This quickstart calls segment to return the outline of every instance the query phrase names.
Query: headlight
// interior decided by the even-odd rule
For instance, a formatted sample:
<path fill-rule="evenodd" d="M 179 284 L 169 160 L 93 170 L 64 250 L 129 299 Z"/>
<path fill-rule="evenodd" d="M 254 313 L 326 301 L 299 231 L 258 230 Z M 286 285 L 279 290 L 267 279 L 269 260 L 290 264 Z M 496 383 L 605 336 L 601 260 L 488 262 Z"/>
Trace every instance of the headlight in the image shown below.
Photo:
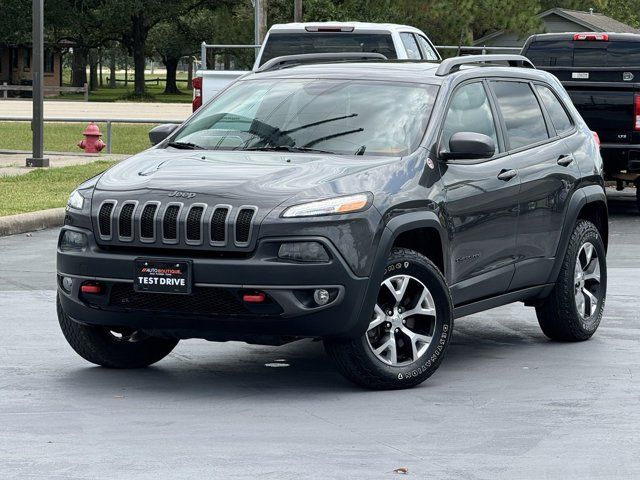
<path fill-rule="evenodd" d="M 278 257 L 282 259 L 303 262 L 329 262 L 329 256 L 323 245 L 317 242 L 289 242 L 281 244 L 278 254 Z"/>
<path fill-rule="evenodd" d="M 82 233 L 69 230 L 65 230 L 60 241 L 60 250 L 64 252 L 71 251 L 78 251 L 80 252 L 85 250 L 87 246 L 87 240 L 86 235 Z"/>
<path fill-rule="evenodd" d="M 288 218 L 295 217 L 302 217 L 328 215 L 350 213 L 366 210 L 370 206 L 373 196 L 369 193 L 359 193 L 359 194 L 337 197 L 303 204 L 290 207 L 283 212 L 282 217 Z"/>
<path fill-rule="evenodd" d="M 68 201 L 67 202 L 67 207 L 70 208 L 77 210 L 82 210 L 84 203 L 84 197 L 77 191 L 79 190 L 74 190 L 69 197 Z"/>

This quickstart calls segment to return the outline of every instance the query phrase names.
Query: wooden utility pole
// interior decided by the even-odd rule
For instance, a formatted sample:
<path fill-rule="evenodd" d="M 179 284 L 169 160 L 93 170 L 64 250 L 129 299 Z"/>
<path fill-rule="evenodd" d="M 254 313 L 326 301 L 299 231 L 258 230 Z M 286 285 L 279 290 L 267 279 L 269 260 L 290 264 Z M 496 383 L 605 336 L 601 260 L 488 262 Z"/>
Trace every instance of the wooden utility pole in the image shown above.
<path fill-rule="evenodd" d="M 294 5 L 294 22 L 302 22 L 302 0 L 295 0 Z"/>
<path fill-rule="evenodd" d="M 268 0 L 253 0 L 255 11 L 254 19 L 255 21 L 255 44 L 258 45 L 262 44 L 267 31 L 267 22 Z"/>

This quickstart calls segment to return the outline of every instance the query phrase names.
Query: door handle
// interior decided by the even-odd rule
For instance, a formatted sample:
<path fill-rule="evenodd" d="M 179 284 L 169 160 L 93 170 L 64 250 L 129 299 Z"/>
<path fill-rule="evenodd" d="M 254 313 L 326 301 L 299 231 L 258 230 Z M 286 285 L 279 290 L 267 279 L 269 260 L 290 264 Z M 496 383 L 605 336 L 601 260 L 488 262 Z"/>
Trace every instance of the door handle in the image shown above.
<path fill-rule="evenodd" d="M 515 177 L 517 175 L 517 171 L 513 169 L 508 170 L 504 169 L 498 174 L 497 178 L 504 181 L 508 181 Z"/>
<path fill-rule="evenodd" d="M 571 164 L 574 160 L 573 156 L 571 155 L 561 155 L 557 160 L 557 164 L 565 167 Z"/>

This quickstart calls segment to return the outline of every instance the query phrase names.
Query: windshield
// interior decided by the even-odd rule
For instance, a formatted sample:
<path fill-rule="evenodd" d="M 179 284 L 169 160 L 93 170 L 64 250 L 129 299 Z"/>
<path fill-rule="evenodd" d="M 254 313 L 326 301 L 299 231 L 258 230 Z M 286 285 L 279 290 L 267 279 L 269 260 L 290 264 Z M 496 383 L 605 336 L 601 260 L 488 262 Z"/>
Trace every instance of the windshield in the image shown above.
<path fill-rule="evenodd" d="M 306 32 L 305 34 L 295 33 L 270 33 L 260 60 L 261 65 L 269 60 L 280 56 L 300 54 L 323 53 L 364 52 L 381 53 L 391 60 L 397 57 L 391 34 L 387 33 L 378 33 L 322 32 L 312 33 Z"/>
<path fill-rule="evenodd" d="M 286 149 L 291 151 L 318 150 L 335 154 L 403 156 L 415 150 L 418 146 L 426 128 L 438 86 L 352 80 L 300 79 L 240 81 L 206 106 L 180 130 L 169 146 L 215 150 L 237 150 Z"/>

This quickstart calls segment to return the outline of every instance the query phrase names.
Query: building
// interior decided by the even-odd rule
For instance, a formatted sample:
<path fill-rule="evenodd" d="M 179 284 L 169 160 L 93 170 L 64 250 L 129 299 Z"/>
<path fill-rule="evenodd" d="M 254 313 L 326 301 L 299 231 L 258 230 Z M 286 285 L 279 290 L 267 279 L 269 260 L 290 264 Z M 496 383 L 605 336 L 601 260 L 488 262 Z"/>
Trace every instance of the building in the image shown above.
<path fill-rule="evenodd" d="M 30 45 L 6 45 L 0 44 L 0 84 L 5 83 L 9 85 L 30 85 L 32 80 L 32 66 L 33 53 Z M 60 48 L 54 48 L 46 45 L 44 55 L 44 86 L 61 86 L 62 82 L 62 70 L 61 65 L 62 56 Z M 56 94 L 53 91 L 48 94 Z"/>
<path fill-rule="evenodd" d="M 543 25 L 540 31 L 531 33 L 551 33 L 574 32 L 583 32 L 587 31 L 595 32 L 640 33 L 640 30 L 632 27 L 600 13 L 596 13 L 592 10 L 587 12 L 558 8 L 554 8 L 538 14 Z M 514 33 L 501 30 L 487 35 L 474 41 L 474 45 L 481 46 L 508 47 L 522 47 L 529 35 L 520 36 Z"/>

